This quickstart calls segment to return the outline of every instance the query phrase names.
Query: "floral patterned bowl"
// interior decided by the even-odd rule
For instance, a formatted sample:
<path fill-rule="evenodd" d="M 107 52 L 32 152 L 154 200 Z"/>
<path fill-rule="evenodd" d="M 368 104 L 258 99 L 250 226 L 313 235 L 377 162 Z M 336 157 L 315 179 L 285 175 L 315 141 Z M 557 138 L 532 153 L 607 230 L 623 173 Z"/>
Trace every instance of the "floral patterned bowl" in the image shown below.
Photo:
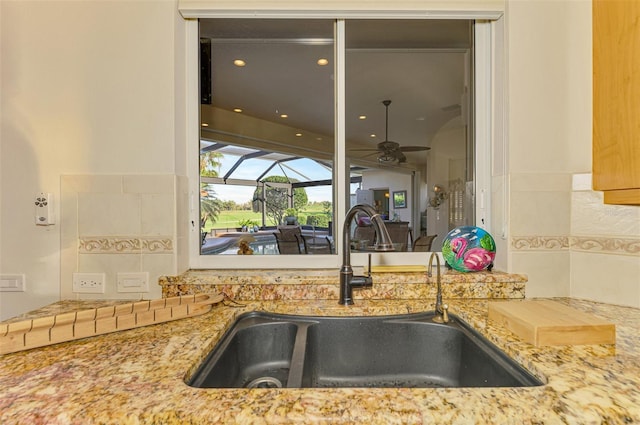
<path fill-rule="evenodd" d="M 496 247 L 493 237 L 483 229 L 475 226 L 461 226 L 450 231 L 444 239 L 442 249 L 443 256 L 447 264 L 452 268 L 459 271 L 464 272 L 480 271 L 486 269 L 491 270 L 495 256 Z"/>

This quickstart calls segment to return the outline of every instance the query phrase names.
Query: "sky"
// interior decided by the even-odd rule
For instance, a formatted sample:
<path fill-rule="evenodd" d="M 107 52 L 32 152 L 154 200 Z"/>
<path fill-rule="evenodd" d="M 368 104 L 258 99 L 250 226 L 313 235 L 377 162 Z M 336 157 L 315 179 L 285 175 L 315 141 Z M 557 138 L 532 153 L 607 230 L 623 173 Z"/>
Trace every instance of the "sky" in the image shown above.
<path fill-rule="evenodd" d="M 239 204 L 252 201 L 255 187 L 248 187 L 232 185 L 215 185 L 214 188 L 218 198 L 222 200 L 232 200 Z M 306 190 L 309 202 L 313 202 L 332 201 L 332 191 L 331 186 L 323 186 L 317 187 L 305 188 Z"/>
<path fill-rule="evenodd" d="M 275 166 L 267 175 L 282 175 L 286 174 L 289 178 L 300 181 L 307 181 L 331 179 L 331 171 L 312 160 L 305 158 L 292 161 L 283 164 L 282 168 Z M 239 204 L 252 201 L 255 186 L 219 185 L 214 185 L 214 189 L 218 198 L 225 201 L 231 200 Z M 245 179 L 254 181 L 274 162 L 262 159 L 256 158 L 243 161 L 230 177 L 234 179 Z M 305 188 L 310 202 L 332 201 L 332 186 L 318 186 Z M 224 176 L 238 160 L 238 156 L 226 154 L 222 158 L 219 176 Z"/>

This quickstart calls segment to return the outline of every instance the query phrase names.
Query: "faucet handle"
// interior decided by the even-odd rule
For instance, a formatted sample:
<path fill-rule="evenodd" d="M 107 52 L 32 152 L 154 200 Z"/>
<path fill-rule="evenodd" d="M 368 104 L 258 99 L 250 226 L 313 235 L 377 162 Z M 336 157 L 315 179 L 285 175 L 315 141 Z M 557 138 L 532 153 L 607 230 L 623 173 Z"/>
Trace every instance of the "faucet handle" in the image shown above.
<path fill-rule="evenodd" d="M 449 308 L 448 304 L 443 304 L 439 305 L 439 304 L 435 306 L 434 316 L 432 319 L 433 322 L 440 323 L 449 323 L 450 319 L 449 320 L 448 309 Z"/>
<path fill-rule="evenodd" d="M 371 274 L 371 253 L 368 256 L 368 265 L 367 274 L 364 276 L 354 276 L 353 275 L 348 284 L 352 287 L 363 288 L 367 288 L 371 287 L 373 282 Z"/>
<path fill-rule="evenodd" d="M 442 309 L 442 317 L 443 323 L 447 323 L 449 322 L 448 309 L 449 308 L 448 304 L 443 304 Z"/>

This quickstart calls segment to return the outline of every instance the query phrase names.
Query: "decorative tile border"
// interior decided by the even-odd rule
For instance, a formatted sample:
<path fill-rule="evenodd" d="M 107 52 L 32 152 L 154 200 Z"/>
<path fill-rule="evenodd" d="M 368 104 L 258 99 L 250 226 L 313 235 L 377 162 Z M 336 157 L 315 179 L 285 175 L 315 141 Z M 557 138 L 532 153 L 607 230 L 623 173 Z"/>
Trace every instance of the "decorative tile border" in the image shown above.
<path fill-rule="evenodd" d="M 565 236 L 526 236 L 522 237 L 511 237 L 511 245 L 513 249 L 525 251 L 526 250 L 564 250 L 569 249 L 570 245 L 569 237 Z"/>
<path fill-rule="evenodd" d="M 173 242 L 172 238 L 166 236 L 146 237 L 126 237 L 104 236 L 87 236 L 79 239 L 79 253 L 86 254 L 112 254 L 135 253 L 160 254 L 173 253 Z"/>
<path fill-rule="evenodd" d="M 576 251 L 597 252 L 628 255 L 633 255 L 640 256 L 640 239 L 613 238 L 597 237 L 571 237 L 571 249 Z"/>
<path fill-rule="evenodd" d="M 511 237 L 511 247 L 517 251 L 547 251 L 568 250 L 586 252 L 595 252 L 622 255 L 635 255 L 640 256 L 640 239 L 605 237 L 599 237 L 583 236 L 579 237 L 559 236 L 524 236 L 524 237 Z"/>

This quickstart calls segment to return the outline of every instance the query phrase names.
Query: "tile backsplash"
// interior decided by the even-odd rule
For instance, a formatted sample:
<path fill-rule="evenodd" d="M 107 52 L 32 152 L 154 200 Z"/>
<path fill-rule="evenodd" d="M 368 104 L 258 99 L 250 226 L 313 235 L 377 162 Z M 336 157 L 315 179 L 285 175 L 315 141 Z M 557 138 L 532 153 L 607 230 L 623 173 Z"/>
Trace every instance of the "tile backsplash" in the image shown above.
<path fill-rule="evenodd" d="M 176 223 L 186 219 L 187 198 L 187 181 L 185 177 L 170 175 L 66 175 L 61 180 L 61 299 L 119 299 L 158 298 L 162 295 L 158 280 L 159 276 L 174 276 L 186 270 L 188 236 L 182 233 Z M 505 248 L 510 272 L 528 275 L 527 297 L 570 296 L 617 304 L 640 307 L 640 207 L 604 205 L 601 193 L 590 190 L 589 175 L 574 175 L 559 174 L 545 175 L 524 174 L 512 176 L 508 217 L 509 235 Z M 106 294 L 76 294 L 71 291 L 73 272 L 98 272 L 106 274 Z M 150 293 L 118 293 L 116 289 L 116 272 L 149 272 Z"/>
<path fill-rule="evenodd" d="M 527 274 L 529 281 L 527 288 L 527 296 L 568 296 L 630 306 L 640 307 L 640 206 L 604 205 L 602 192 L 592 191 L 590 174 L 565 175 L 561 174 L 543 175 L 525 174 L 512 177 L 511 217 L 509 244 L 511 270 Z"/>
<path fill-rule="evenodd" d="M 158 276 L 176 273 L 176 241 L 178 234 L 176 223 L 176 188 L 182 184 L 179 180 L 184 178 L 170 175 L 66 175 L 61 178 L 61 230 L 62 234 L 61 295 L 62 299 L 91 299 L 95 298 L 122 299 L 159 298 L 162 292 L 157 284 Z M 74 272 L 98 272 L 106 274 L 105 294 L 76 294 L 72 292 L 72 276 Z M 149 272 L 149 293 L 117 293 L 117 272 Z"/>
<path fill-rule="evenodd" d="M 571 240 L 571 293 L 573 297 L 591 299 L 608 303 L 640 307 L 640 206 L 606 205 L 603 201 L 603 193 L 590 190 L 590 175 L 575 175 L 572 195 Z M 586 180 L 586 184 L 576 184 L 582 180 Z"/>

